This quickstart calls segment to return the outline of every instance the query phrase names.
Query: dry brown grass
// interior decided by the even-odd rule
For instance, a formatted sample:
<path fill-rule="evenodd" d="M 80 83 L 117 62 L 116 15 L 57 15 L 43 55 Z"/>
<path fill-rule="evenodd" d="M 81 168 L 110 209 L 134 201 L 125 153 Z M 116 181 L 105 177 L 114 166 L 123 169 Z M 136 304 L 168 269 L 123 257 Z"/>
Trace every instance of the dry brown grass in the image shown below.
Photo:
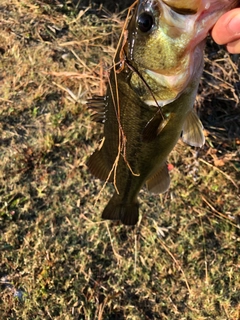
<path fill-rule="evenodd" d="M 102 11 L 101 16 L 106 15 L 108 19 L 99 17 L 99 12 L 62 1 L 1 0 L 0 8 L 0 163 L 0 319 L 208 319 L 240 319 L 240 245 L 239 152 L 240 148 L 239 57 L 231 56 L 209 39 L 206 54 L 206 66 L 200 86 L 196 104 L 206 131 L 206 144 L 201 150 L 189 147 L 180 142 L 170 156 L 172 182 L 169 192 L 158 197 L 151 195 L 144 190 L 140 193 L 142 220 L 135 229 L 100 220 L 100 214 L 112 191 L 110 185 L 104 190 L 99 201 L 95 201 L 102 184 L 91 176 L 86 167 L 86 160 L 98 143 L 101 128 L 91 122 L 84 101 L 93 94 L 101 94 L 105 91 L 106 74 L 110 66 L 121 28 L 121 15 Z"/>

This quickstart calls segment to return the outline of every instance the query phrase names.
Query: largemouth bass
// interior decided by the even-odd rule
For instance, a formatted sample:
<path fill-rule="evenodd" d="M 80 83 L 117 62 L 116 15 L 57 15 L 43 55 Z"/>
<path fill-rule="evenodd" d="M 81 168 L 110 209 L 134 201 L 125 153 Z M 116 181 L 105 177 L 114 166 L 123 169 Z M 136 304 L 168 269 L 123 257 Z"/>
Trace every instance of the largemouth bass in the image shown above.
<path fill-rule="evenodd" d="M 124 34 L 124 39 L 117 52 L 114 65 L 111 71 L 106 97 L 95 97 L 88 102 L 89 107 L 94 110 L 93 120 L 104 123 L 104 130 L 103 139 L 99 147 L 90 157 L 87 164 L 92 174 L 103 181 L 114 182 L 115 192 L 102 213 L 102 219 L 121 220 L 123 224 L 132 225 L 137 223 L 139 215 L 139 206 L 137 195 L 145 183 L 149 191 L 156 193 L 163 193 L 169 188 L 170 179 L 166 163 L 167 157 L 182 134 L 182 140 L 191 145 L 201 147 L 204 143 L 204 136 L 202 130 L 202 124 L 193 110 L 193 106 L 203 68 L 203 54 L 206 36 L 221 15 L 237 5 L 237 0 L 190 0 L 186 1 L 176 0 L 141 0 L 136 3 L 132 17 Z"/>

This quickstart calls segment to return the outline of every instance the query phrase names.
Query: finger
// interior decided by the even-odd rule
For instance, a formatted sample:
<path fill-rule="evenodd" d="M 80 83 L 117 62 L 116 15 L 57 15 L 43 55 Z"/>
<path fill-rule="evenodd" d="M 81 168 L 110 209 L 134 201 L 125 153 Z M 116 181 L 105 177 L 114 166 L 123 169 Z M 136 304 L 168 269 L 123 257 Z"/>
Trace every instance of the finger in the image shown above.
<path fill-rule="evenodd" d="M 237 40 L 227 44 L 227 46 L 226 46 L 229 53 L 236 54 L 240 53 L 240 39 L 238 40 Z"/>
<path fill-rule="evenodd" d="M 221 16 L 215 25 L 212 30 L 212 36 L 215 42 L 219 44 L 226 44 L 230 42 L 232 42 L 238 39 L 240 39 L 240 8 L 236 8 L 228 12 Z"/>

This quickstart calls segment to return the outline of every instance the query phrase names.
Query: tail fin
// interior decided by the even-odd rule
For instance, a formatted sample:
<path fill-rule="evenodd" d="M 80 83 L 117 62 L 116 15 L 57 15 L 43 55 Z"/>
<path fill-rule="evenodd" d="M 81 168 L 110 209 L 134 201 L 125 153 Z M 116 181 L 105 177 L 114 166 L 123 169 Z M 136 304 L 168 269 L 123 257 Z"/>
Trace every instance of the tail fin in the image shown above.
<path fill-rule="evenodd" d="M 121 220 L 123 224 L 128 225 L 134 225 L 138 222 L 139 212 L 139 205 L 138 201 L 137 201 L 130 203 L 124 203 L 120 202 L 118 198 L 119 196 L 115 193 L 105 208 L 102 214 L 102 218 L 104 219 L 115 220 Z"/>

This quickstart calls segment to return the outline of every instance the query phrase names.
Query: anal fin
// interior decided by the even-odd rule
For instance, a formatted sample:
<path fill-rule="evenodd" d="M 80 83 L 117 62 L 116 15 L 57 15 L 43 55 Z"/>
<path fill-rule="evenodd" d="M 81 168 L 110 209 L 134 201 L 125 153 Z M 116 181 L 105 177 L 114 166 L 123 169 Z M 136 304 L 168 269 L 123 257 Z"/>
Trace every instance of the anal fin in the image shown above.
<path fill-rule="evenodd" d="M 148 189 L 150 192 L 158 194 L 166 192 L 168 190 L 170 183 L 170 178 L 167 166 L 164 162 L 164 165 L 154 174 L 146 181 L 146 185 Z"/>
<path fill-rule="evenodd" d="M 185 120 L 182 130 L 183 130 L 182 135 L 182 140 L 186 143 L 192 146 L 198 147 L 202 147 L 205 142 L 205 138 L 203 132 L 203 126 L 200 120 L 194 110 L 192 109 L 188 114 L 186 119 Z"/>
<path fill-rule="evenodd" d="M 109 174 L 111 170 L 111 168 L 109 169 L 108 165 L 105 163 L 104 158 L 102 153 L 102 149 L 98 150 L 96 150 L 90 157 L 87 162 L 87 166 L 88 166 L 90 171 L 95 177 L 101 179 L 99 180 L 105 181 L 108 179 L 109 183 L 113 181 L 112 175 L 109 176 Z"/>

